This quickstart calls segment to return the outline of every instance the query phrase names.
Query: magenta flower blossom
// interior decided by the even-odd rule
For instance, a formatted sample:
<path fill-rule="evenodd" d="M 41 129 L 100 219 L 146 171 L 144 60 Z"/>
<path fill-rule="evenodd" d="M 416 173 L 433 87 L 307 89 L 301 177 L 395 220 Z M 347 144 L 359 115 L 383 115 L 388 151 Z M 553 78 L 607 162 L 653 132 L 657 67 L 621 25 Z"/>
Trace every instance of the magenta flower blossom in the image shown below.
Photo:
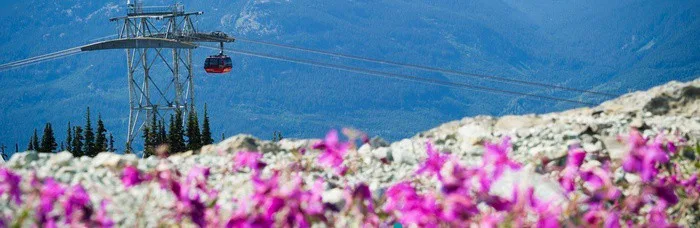
<path fill-rule="evenodd" d="M 125 187 L 129 188 L 133 186 L 138 185 L 144 181 L 144 178 L 142 178 L 141 174 L 137 168 L 133 166 L 129 165 L 128 165 L 123 169 L 122 174 L 122 179 L 121 177 L 122 182 L 125 186 Z"/>
<path fill-rule="evenodd" d="M 620 228 L 620 213 L 616 212 L 617 211 L 613 211 L 608 213 L 605 219 L 604 226 L 606 228 Z"/>
<path fill-rule="evenodd" d="M 592 171 L 585 171 L 580 173 L 581 175 L 582 180 L 590 186 L 593 190 L 597 190 L 603 188 L 605 183 L 604 181 L 605 181 L 602 177 L 598 175 L 599 173 Z"/>
<path fill-rule="evenodd" d="M 440 171 L 449 158 L 449 155 L 443 155 L 433 147 L 433 146 L 430 142 L 426 142 L 426 151 L 428 156 L 426 160 L 422 163 L 420 167 L 416 172 L 418 174 L 427 173 L 431 175 L 437 175 L 439 179 L 443 179 L 442 178 Z"/>
<path fill-rule="evenodd" d="M 20 187 L 21 177 L 18 175 L 5 168 L 0 168 L 0 195 L 4 194 L 6 191 L 10 197 L 17 205 L 21 204 L 21 191 Z"/>
<path fill-rule="evenodd" d="M 649 213 L 647 217 L 649 227 L 670 227 L 671 224 L 667 221 L 667 215 L 665 211 L 666 208 L 660 205 L 656 205 L 658 206 L 653 207 L 651 211 Z"/>
<path fill-rule="evenodd" d="M 309 219 L 325 221 L 324 212 L 325 209 L 322 201 L 323 185 L 323 181 L 317 180 L 309 190 L 303 189 L 304 184 L 302 178 L 299 176 L 292 177 L 291 181 L 284 183 L 279 181 L 281 177 L 279 172 L 274 172 L 270 178 L 263 178 L 260 173 L 255 173 L 252 178 L 252 182 L 254 189 L 253 196 L 246 200 L 239 202 L 239 206 L 237 210 L 227 223 L 227 227 L 268 227 L 273 225 L 285 227 L 310 227 Z"/>
<path fill-rule="evenodd" d="M 44 226 L 55 226 L 55 222 L 56 218 L 50 217 L 49 214 L 53 209 L 53 205 L 58 199 L 61 196 L 65 193 L 65 188 L 51 178 L 48 178 L 44 180 L 43 184 L 40 189 L 40 200 L 39 206 L 37 209 L 37 215 L 40 224 L 44 224 Z"/>
<path fill-rule="evenodd" d="M 205 190 L 207 189 L 206 184 L 206 182 L 210 174 L 210 168 L 198 167 L 199 166 L 191 168 L 186 179 L 186 184 L 187 182 L 188 186 L 193 186 L 201 190 Z"/>
<path fill-rule="evenodd" d="M 63 207 L 66 218 L 66 222 L 69 224 L 73 224 L 74 220 L 74 212 L 83 212 L 78 216 L 81 216 L 78 221 L 83 222 L 87 222 L 92 212 L 89 207 L 90 203 L 90 199 L 89 196 L 85 190 L 81 185 L 75 185 L 65 191 L 67 192 L 67 199 L 63 202 Z"/>
<path fill-rule="evenodd" d="M 319 157 L 319 161 L 320 163 L 332 168 L 339 174 L 343 175 L 347 168 L 343 165 L 344 157 L 347 153 L 350 146 L 350 144 L 346 142 L 340 142 L 338 138 L 338 134 L 336 130 L 331 130 L 326 136 L 325 140 L 314 145 L 312 149 L 323 150 L 323 151 Z"/>
<path fill-rule="evenodd" d="M 407 225 L 416 225 L 420 227 L 431 227 L 436 226 L 440 222 L 439 218 L 440 214 L 436 199 L 433 195 L 422 196 L 417 194 L 414 188 L 407 182 L 402 182 L 389 188 L 386 193 L 387 199 L 383 209 L 388 212 L 393 213 L 398 217 L 398 221 Z M 454 208 L 447 217 L 453 218 L 455 217 L 459 217 L 459 214 L 463 212 L 460 206 L 463 201 L 457 200 L 450 200 L 448 201 L 457 204 L 449 208 Z"/>
<path fill-rule="evenodd" d="M 95 221 L 96 224 L 103 228 L 110 228 L 114 226 L 114 223 L 112 219 L 108 217 L 106 207 L 109 202 L 108 200 L 102 200 L 100 204 L 100 207 L 96 214 Z"/>
<path fill-rule="evenodd" d="M 686 191 L 690 192 L 694 190 L 695 191 L 700 191 L 700 184 L 698 184 L 698 173 L 694 174 L 689 178 L 688 179 L 681 182 L 681 185 L 686 188 Z"/>
<path fill-rule="evenodd" d="M 562 176 L 559 180 L 561 186 L 568 192 L 572 192 L 575 188 L 575 179 L 579 172 L 579 168 L 583 163 L 586 153 L 583 149 L 577 148 L 571 148 L 568 153 L 566 166 L 562 172 Z"/>
<path fill-rule="evenodd" d="M 322 200 L 322 193 L 324 192 L 323 181 L 322 179 L 317 179 L 308 194 L 303 194 L 301 200 L 303 202 L 307 202 L 306 211 L 313 215 L 318 215 L 323 214 L 324 206 Z"/>
<path fill-rule="evenodd" d="M 674 190 L 673 186 L 669 185 L 660 185 L 654 187 L 655 195 L 660 199 L 664 201 L 666 205 L 671 206 L 676 205 L 679 201 L 679 199 Z"/>
<path fill-rule="evenodd" d="M 508 157 L 508 153 L 511 149 L 510 138 L 505 136 L 502 140 L 501 144 L 485 143 L 485 152 L 483 156 L 482 163 L 482 168 L 493 168 L 493 179 L 498 179 L 504 171 L 508 168 L 512 170 L 516 170 L 520 169 L 521 165 L 517 162 L 513 161 Z"/>
<path fill-rule="evenodd" d="M 628 143 L 631 148 L 623 159 L 623 167 L 625 171 L 632 173 L 638 173 L 644 182 L 651 182 L 655 176 L 659 173 L 658 165 L 667 163 L 670 161 L 670 157 L 668 153 L 664 148 L 663 144 L 664 140 L 662 135 L 658 136 L 651 145 L 647 145 L 646 141 L 638 131 L 633 131 L 628 138 Z M 675 149 L 675 145 L 668 147 L 671 153 L 673 153 Z"/>
<path fill-rule="evenodd" d="M 262 153 L 256 152 L 243 152 L 243 151 L 236 154 L 234 160 L 234 170 L 240 170 L 246 167 L 249 168 L 255 172 L 257 172 L 264 168 L 267 165 L 261 161 L 262 157 L 263 157 Z"/>

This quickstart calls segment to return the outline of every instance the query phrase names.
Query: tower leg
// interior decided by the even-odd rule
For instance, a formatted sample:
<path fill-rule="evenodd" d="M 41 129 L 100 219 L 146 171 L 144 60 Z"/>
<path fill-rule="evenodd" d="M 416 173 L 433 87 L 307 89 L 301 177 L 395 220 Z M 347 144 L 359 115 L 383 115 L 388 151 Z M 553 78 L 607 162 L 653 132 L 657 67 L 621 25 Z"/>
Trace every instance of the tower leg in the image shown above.
<path fill-rule="evenodd" d="M 134 126 L 136 121 L 134 117 L 138 111 L 136 110 L 134 105 L 135 97 L 133 71 L 134 73 L 133 66 L 133 55 L 131 49 L 126 49 L 127 59 L 127 68 L 129 91 L 129 116 L 127 132 L 126 144 L 125 149 L 126 153 L 131 153 L 133 148 L 132 149 L 132 144 L 134 137 Z"/>
<path fill-rule="evenodd" d="M 193 77 L 194 79 L 192 60 L 193 52 L 192 48 L 188 50 L 187 59 L 188 79 L 189 86 L 188 87 L 189 98 L 188 102 L 192 108 L 193 107 L 195 106 L 194 97 L 195 99 L 194 86 L 194 82 Z"/>

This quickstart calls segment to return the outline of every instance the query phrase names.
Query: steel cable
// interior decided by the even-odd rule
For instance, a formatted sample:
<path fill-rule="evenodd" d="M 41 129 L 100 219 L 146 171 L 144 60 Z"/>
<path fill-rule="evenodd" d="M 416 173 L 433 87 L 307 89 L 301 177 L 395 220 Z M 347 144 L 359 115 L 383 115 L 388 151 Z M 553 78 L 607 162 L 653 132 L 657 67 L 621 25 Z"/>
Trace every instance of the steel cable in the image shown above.
<path fill-rule="evenodd" d="M 407 75 L 370 70 L 359 68 L 318 62 L 300 59 L 291 58 L 241 50 L 227 48 L 224 50 L 234 53 L 243 55 L 269 59 L 289 62 L 320 67 L 344 71 L 389 78 L 399 79 L 416 82 L 460 88 L 464 88 L 474 90 L 505 94 L 524 96 L 537 98 L 551 100 L 587 105 L 597 105 L 592 103 L 568 99 L 521 92 L 505 90 L 487 87 L 471 85 L 464 83 L 450 82 Z M 199 47 L 215 50 L 220 50 L 220 47 L 207 46 L 203 45 Z"/>
<path fill-rule="evenodd" d="M 317 50 L 306 48 L 283 44 L 279 44 L 270 42 L 241 38 L 236 38 L 236 40 L 246 42 L 272 46 L 320 54 L 343 58 L 351 59 L 382 64 L 408 68 L 442 73 L 462 76 L 467 77 L 474 77 L 483 79 L 499 81 L 508 83 L 559 89 L 573 91 L 583 93 L 599 95 L 611 97 L 615 97 L 620 96 L 616 94 L 580 89 L 556 85 L 544 83 L 533 82 L 502 77 L 490 75 L 470 73 L 433 67 L 411 64 L 402 63 L 377 59 L 363 57 L 326 51 Z"/>

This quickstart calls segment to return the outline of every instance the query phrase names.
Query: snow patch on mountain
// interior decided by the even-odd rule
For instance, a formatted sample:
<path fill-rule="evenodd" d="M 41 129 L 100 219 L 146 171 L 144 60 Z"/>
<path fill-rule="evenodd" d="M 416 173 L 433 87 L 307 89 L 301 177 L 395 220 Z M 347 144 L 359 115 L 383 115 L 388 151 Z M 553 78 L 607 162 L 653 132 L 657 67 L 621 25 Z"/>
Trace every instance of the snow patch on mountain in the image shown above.
<path fill-rule="evenodd" d="M 235 21 L 232 14 L 226 15 L 220 20 L 223 27 L 232 24 L 230 23 L 235 23 L 235 28 L 240 34 L 245 35 L 253 34 L 258 35 L 265 35 L 276 34 L 279 30 L 279 26 L 273 23 L 268 13 L 260 9 L 258 6 L 263 4 L 270 3 L 270 0 L 252 0 L 248 2 Z M 275 1 L 276 3 L 280 1 Z"/>
<path fill-rule="evenodd" d="M 653 48 L 656 43 L 656 41 L 654 40 L 649 41 L 645 46 L 644 46 L 637 51 L 638 53 L 641 52 L 648 50 L 652 48 Z"/>
<path fill-rule="evenodd" d="M 110 2 L 101 8 L 89 14 L 84 18 L 76 17 L 76 21 L 79 22 L 85 22 L 85 23 L 92 19 L 93 17 L 99 15 L 97 14 L 103 15 L 107 17 L 111 17 L 115 15 L 121 11 L 120 6 L 114 3 Z"/>

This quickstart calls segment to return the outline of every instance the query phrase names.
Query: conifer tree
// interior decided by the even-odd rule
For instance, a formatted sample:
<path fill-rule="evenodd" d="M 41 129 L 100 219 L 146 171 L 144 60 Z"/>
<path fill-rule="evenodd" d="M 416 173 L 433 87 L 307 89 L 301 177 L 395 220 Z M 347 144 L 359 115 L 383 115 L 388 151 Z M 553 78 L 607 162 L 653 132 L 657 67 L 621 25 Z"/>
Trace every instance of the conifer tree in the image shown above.
<path fill-rule="evenodd" d="M 159 132 L 158 137 L 161 144 L 169 144 L 169 143 L 166 130 L 165 127 L 165 122 L 163 121 L 159 121 Z"/>
<path fill-rule="evenodd" d="M 172 152 L 183 152 L 186 148 L 184 137 L 184 130 L 182 125 L 183 121 L 182 116 L 182 111 L 178 109 L 174 117 L 171 115 L 170 131 L 168 136 L 168 140 L 170 144 L 170 148 Z"/>
<path fill-rule="evenodd" d="M 41 140 L 41 143 L 39 148 L 38 151 L 47 153 L 52 152 L 56 150 L 58 145 L 57 145 L 52 127 L 53 126 L 49 123 L 48 122 L 45 126 Z"/>
<path fill-rule="evenodd" d="M 98 115 L 98 125 L 96 131 L 96 133 L 94 153 L 104 152 L 107 151 L 108 141 L 107 143 L 106 130 L 103 122 L 101 119 L 101 115 Z"/>
<path fill-rule="evenodd" d="M 80 126 L 76 126 L 74 127 L 73 138 L 73 146 L 72 144 L 73 151 L 71 151 L 74 157 L 80 157 L 85 155 L 85 154 L 83 150 L 84 146 L 83 140 L 83 131 L 81 127 Z"/>
<path fill-rule="evenodd" d="M 60 143 L 60 147 L 59 150 L 60 152 L 65 151 L 65 145 L 63 141 Z"/>
<path fill-rule="evenodd" d="M 198 119 L 197 115 L 194 109 L 194 106 L 192 105 L 189 112 L 188 116 L 187 127 L 186 132 L 188 140 L 187 147 L 188 150 L 193 150 L 193 151 L 201 148 L 202 146 L 201 137 L 201 133 L 199 128 Z"/>
<path fill-rule="evenodd" d="M 8 159 L 8 157 L 6 153 L 5 152 L 6 147 L 3 143 L 0 147 L 1 153 L 0 151 L 1 155 L 3 161 L 7 161 Z"/>
<path fill-rule="evenodd" d="M 73 134 L 71 124 L 72 123 L 68 122 L 68 126 L 66 136 L 66 146 L 65 150 L 68 151 L 73 151 L 72 147 L 73 143 Z"/>
<path fill-rule="evenodd" d="M 208 145 L 213 144 L 213 140 L 210 128 L 209 118 L 208 115 L 207 104 L 205 103 L 204 109 L 204 113 L 201 136 L 201 141 L 202 145 Z"/>
<path fill-rule="evenodd" d="M 37 132 L 37 129 L 34 129 L 34 133 L 31 141 L 33 150 L 39 151 L 41 149 L 40 147 L 39 140 Z"/>
<path fill-rule="evenodd" d="M 114 141 L 112 133 L 110 133 L 109 136 L 109 146 L 108 150 L 109 152 L 113 152 L 113 153 L 117 151 L 115 150 L 114 145 Z"/>
<path fill-rule="evenodd" d="M 147 125 L 146 127 L 143 128 L 143 131 L 142 136 L 144 140 L 144 151 L 143 158 L 146 158 L 151 156 L 154 155 L 155 149 L 152 143 L 153 143 L 152 136 L 150 129 Z"/>
<path fill-rule="evenodd" d="M 15 146 L 15 153 L 18 153 L 19 151 L 18 143 L 16 143 Z"/>
<path fill-rule="evenodd" d="M 155 112 L 152 116 L 151 123 L 149 134 L 150 134 L 150 139 L 154 148 L 163 144 L 163 143 L 159 138 L 159 128 L 158 123 Z"/>
<path fill-rule="evenodd" d="M 34 150 L 33 143 L 33 135 L 32 138 L 31 136 L 27 147 L 27 151 L 32 151 Z"/>
<path fill-rule="evenodd" d="M 91 125 L 90 110 L 88 106 L 86 113 L 86 123 L 84 133 L 84 140 L 83 151 L 85 155 L 92 157 L 96 156 L 97 153 L 95 147 L 95 135 L 92 127 Z"/>

